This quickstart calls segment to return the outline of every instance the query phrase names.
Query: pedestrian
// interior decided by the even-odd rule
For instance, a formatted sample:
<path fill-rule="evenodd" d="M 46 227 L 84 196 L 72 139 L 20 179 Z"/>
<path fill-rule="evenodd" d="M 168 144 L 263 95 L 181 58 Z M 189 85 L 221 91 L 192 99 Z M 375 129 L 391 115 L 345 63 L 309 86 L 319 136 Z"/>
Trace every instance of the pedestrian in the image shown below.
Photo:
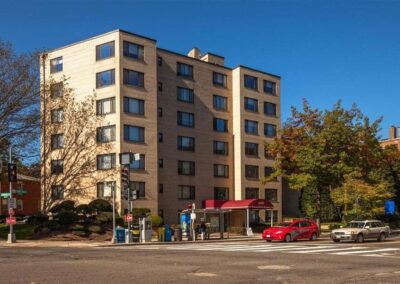
<path fill-rule="evenodd" d="M 201 222 L 200 227 L 201 239 L 203 240 L 205 239 L 206 231 L 206 226 L 204 222 Z"/>

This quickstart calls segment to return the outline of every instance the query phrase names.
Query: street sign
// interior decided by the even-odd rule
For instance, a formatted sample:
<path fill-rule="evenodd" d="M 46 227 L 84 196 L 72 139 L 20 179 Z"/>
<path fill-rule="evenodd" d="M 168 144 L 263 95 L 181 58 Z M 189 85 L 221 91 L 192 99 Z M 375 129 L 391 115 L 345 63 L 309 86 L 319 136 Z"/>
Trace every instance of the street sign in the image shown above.
<path fill-rule="evenodd" d="M 14 189 L 13 192 L 14 193 L 18 195 L 26 195 L 28 193 L 25 189 L 21 188 L 16 188 L 18 189 Z"/>
<path fill-rule="evenodd" d="M 6 223 L 9 225 L 13 225 L 16 224 L 16 218 L 14 217 L 7 217 L 6 219 Z"/>
<path fill-rule="evenodd" d="M 132 222 L 133 220 L 133 215 L 131 214 L 127 214 L 126 217 L 126 221 L 128 222 Z"/>
<path fill-rule="evenodd" d="M 8 198 L 8 208 L 10 209 L 14 209 L 18 206 L 16 206 L 17 204 L 15 203 L 17 203 L 15 198 Z"/>
<path fill-rule="evenodd" d="M 191 220 L 196 220 L 196 213 L 192 213 L 190 214 Z"/>
<path fill-rule="evenodd" d="M 10 197 L 10 193 L 8 192 L 4 192 L 6 193 L 1 193 L 0 196 L 2 198 L 9 198 Z"/>
<path fill-rule="evenodd" d="M 9 208 L 9 212 L 8 210 L 9 214 L 10 217 L 14 216 L 15 212 L 13 208 Z"/>

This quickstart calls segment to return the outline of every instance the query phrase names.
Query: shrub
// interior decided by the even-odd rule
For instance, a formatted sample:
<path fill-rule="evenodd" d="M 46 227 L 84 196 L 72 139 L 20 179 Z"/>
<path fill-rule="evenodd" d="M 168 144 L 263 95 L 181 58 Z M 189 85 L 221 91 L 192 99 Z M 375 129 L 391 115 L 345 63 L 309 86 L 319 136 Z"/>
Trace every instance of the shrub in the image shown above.
<path fill-rule="evenodd" d="M 132 210 L 132 214 L 135 219 L 138 219 L 140 217 L 145 217 L 149 215 L 151 211 L 150 209 L 146 208 L 135 208 L 133 209 Z"/>
<path fill-rule="evenodd" d="M 78 220 L 78 216 L 75 212 L 67 211 L 61 211 L 58 215 L 57 213 L 56 219 L 60 225 L 69 225 L 73 223 Z"/>
<path fill-rule="evenodd" d="M 93 213 L 93 209 L 90 205 L 86 204 L 81 204 L 77 206 L 76 207 L 75 209 L 76 213 L 80 214 L 89 215 Z"/>
<path fill-rule="evenodd" d="M 46 227 L 52 230 L 56 230 L 60 228 L 61 227 L 59 223 L 55 220 L 50 220 L 46 223 Z"/>
<path fill-rule="evenodd" d="M 332 230 L 340 228 L 341 224 L 337 223 L 333 223 L 329 224 L 329 230 L 332 231 Z"/>
<path fill-rule="evenodd" d="M 104 212 L 96 216 L 96 220 L 102 223 L 111 223 L 113 219 L 112 220 L 113 216 L 112 212 Z"/>
<path fill-rule="evenodd" d="M 45 214 L 41 213 L 37 213 L 33 215 L 29 217 L 28 216 L 27 222 L 28 224 L 39 225 L 45 223 L 47 220 L 48 222 L 48 216 Z"/>
<path fill-rule="evenodd" d="M 100 233 L 102 232 L 102 228 L 101 227 L 96 225 L 93 225 L 88 227 L 88 231 L 92 233 Z"/>
<path fill-rule="evenodd" d="M 71 200 L 66 200 L 52 207 L 50 210 L 51 213 L 60 213 L 62 211 L 74 211 L 75 207 L 75 202 Z"/>
<path fill-rule="evenodd" d="M 80 237 L 86 237 L 86 235 L 87 235 L 85 231 L 72 231 L 72 234 Z"/>
<path fill-rule="evenodd" d="M 155 228 L 161 227 L 163 224 L 163 220 L 160 216 L 156 215 L 152 215 L 151 217 L 152 223 L 152 227 Z"/>
<path fill-rule="evenodd" d="M 118 216 L 116 216 L 116 224 L 117 226 L 121 226 L 125 227 L 126 223 L 124 219 L 122 217 Z M 112 219 L 111 220 L 112 222 Z"/>
<path fill-rule="evenodd" d="M 101 199 L 97 199 L 90 202 L 89 205 L 93 210 L 99 214 L 105 212 L 112 212 L 112 206 L 108 201 Z"/>
<path fill-rule="evenodd" d="M 85 229 L 84 226 L 83 226 L 79 224 L 73 224 L 70 228 L 71 230 L 76 231 L 83 231 Z"/>

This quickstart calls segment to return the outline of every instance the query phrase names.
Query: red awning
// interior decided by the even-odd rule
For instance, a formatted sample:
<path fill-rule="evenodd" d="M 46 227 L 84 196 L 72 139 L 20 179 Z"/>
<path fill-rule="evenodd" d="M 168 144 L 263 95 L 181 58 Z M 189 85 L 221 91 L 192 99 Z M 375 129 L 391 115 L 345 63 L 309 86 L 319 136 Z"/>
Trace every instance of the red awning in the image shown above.
<path fill-rule="evenodd" d="M 239 209 L 259 209 L 257 210 L 266 209 L 273 209 L 273 207 L 272 203 L 267 200 L 261 199 L 248 199 L 246 200 L 230 200 L 226 201 L 216 200 L 205 200 L 204 204 L 204 208 L 207 209 L 232 209 L 230 210 Z"/>

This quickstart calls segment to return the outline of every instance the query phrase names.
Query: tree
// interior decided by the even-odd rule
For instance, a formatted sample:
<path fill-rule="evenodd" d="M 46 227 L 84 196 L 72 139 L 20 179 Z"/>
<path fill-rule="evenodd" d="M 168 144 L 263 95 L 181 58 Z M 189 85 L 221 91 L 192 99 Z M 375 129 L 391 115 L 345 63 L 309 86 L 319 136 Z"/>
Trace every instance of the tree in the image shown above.
<path fill-rule="evenodd" d="M 95 94 L 91 94 L 78 98 L 65 79 L 57 82 L 52 79 L 42 86 L 42 145 L 41 149 L 42 171 L 42 210 L 46 213 L 55 205 L 61 201 L 67 199 L 74 200 L 86 198 L 90 199 L 93 195 L 93 189 L 102 176 L 96 173 L 96 155 L 97 151 L 96 130 L 103 122 L 103 117 L 96 115 Z M 99 148 L 105 152 L 110 148 L 110 143 L 106 143 Z"/>
<path fill-rule="evenodd" d="M 38 60 L 37 53 L 29 53 L 17 54 L 13 49 L 11 44 L 0 40 L 0 153 L 4 154 L 11 144 L 12 146 L 14 155 L 18 155 L 21 159 L 34 157 L 39 158 L 39 138 L 40 129 L 39 125 L 40 121 L 39 101 L 40 97 L 39 83 Z"/>
<path fill-rule="evenodd" d="M 384 156 L 377 137 L 379 126 L 381 119 L 372 122 L 355 106 L 347 110 L 343 108 L 340 102 L 336 103 L 332 109 L 323 111 L 311 108 L 308 102 L 304 100 L 302 112 L 292 107 L 292 114 L 283 126 L 280 135 L 270 145 L 266 144 L 267 151 L 276 156 L 275 173 L 265 179 L 267 181 L 277 176 L 281 176 L 287 179 L 291 189 L 301 191 L 301 210 L 307 217 L 327 219 L 340 218 L 343 212 L 345 203 L 331 199 L 338 196 L 332 193 L 344 187 L 350 190 L 354 187 L 354 180 L 349 180 L 347 176 L 357 174 L 357 180 L 363 184 L 371 186 L 370 191 L 377 190 L 376 195 L 384 189 L 391 193 L 391 182 L 384 182 L 387 178 L 387 169 L 384 162 Z M 375 196 L 371 192 L 370 196 Z M 376 205 L 380 205 L 379 201 Z"/>

